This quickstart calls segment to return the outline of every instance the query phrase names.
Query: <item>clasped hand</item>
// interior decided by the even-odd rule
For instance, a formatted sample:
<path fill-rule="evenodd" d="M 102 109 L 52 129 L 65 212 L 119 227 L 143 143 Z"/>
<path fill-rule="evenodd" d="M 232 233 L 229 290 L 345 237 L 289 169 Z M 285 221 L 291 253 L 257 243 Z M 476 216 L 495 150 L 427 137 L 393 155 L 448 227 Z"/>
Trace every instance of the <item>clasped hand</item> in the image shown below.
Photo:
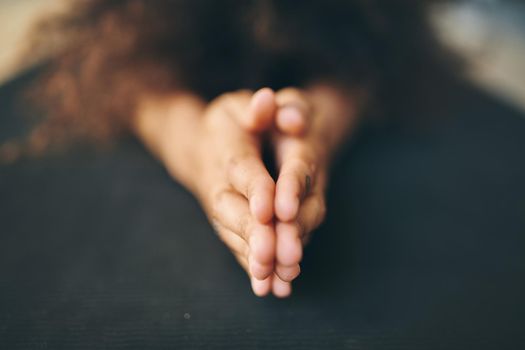
<path fill-rule="evenodd" d="M 138 134 L 166 166 L 171 175 L 185 186 L 196 196 L 221 240 L 226 244 L 249 276 L 254 293 L 260 297 L 272 293 L 278 297 L 285 297 L 291 294 L 291 282 L 299 275 L 303 249 L 311 234 L 325 218 L 325 193 L 330 159 L 351 124 L 347 115 L 353 114 L 347 97 L 328 87 L 321 87 L 304 90 L 289 88 L 274 92 L 266 87 L 256 92 L 242 91 L 223 94 L 207 104 L 193 95 L 174 98 L 167 103 L 168 108 L 160 108 L 160 103 L 149 103 L 137 122 Z M 262 159 L 263 146 L 270 146 L 276 169 L 274 180 Z"/>

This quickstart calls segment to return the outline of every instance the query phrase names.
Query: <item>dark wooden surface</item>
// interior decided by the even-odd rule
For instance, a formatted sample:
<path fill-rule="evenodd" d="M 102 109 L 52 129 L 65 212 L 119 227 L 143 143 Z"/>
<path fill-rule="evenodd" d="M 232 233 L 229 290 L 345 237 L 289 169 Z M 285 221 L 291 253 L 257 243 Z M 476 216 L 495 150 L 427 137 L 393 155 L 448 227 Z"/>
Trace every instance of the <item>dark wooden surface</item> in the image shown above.
<path fill-rule="evenodd" d="M 217 240 L 194 199 L 172 181 L 155 161 L 134 141 L 124 141 L 114 150 L 104 154 L 78 150 L 65 155 L 22 161 L 0 168 L 0 349 L 341 349 L 524 349 L 525 341 L 525 117 L 481 94 L 470 90 L 439 111 L 444 116 L 433 121 L 431 127 L 415 128 L 398 125 L 363 128 L 334 171 L 330 195 L 328 220 L 308 247 L 301 277 L 290 300 L 258 299 L 251 294 L 248 281 L 226 248 Z M 0 89 L 0 139 L 22 133 L 24 128 L 13 108 L 14 95 L 24 83 L 20 79 Z"/>

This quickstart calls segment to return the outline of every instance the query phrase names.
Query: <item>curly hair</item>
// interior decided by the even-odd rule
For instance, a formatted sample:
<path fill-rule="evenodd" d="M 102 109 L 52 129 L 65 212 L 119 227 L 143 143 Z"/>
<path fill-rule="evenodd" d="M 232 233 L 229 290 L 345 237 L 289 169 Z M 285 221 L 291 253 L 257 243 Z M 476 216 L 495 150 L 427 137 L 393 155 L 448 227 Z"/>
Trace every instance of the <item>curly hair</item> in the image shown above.
<path fill-rule="evenodd" d="M 428 23 L 426 7 L 434 1 L 404 0 L 248 0 L 73 0 L 66 15 L 49 19 L 39 25 L 35 33 L 35 51 L 50 50 L 51 42 L 60 44 L 51 49 L 53 53 L 31 90 L 33 99 L 46 117 L 33 132 L 30 143 L 33 149 L 47 148 L 50 143 L 82 139 L 106 141 L 129 131 L 131 118 L 140 93 L 166 93 L 178 89 L 190 90 L 208 100 L 226 91 L 246 88 L 300 86 L 317 79 L 329 79 L 348 86 L 366 86 L 385 102 L 399 81 L 423 75 L 430 65 L 441 65 L 442 51 Z M 381 91 L 391 91 L 382 95 Z"/>

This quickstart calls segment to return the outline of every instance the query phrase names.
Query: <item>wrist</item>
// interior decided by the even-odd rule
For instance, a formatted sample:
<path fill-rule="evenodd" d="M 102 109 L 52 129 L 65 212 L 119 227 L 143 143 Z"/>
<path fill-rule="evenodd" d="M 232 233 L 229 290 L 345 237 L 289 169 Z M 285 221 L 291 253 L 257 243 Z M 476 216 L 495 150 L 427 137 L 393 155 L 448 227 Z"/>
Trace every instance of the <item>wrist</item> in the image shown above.
<path fill-rule="evenodd" d="M 171 176 L 181 183 L 191 191 L 195 188 L 193 178 L 200 173 L 198 166 L 200 140 L 199 135 L 200 122 L 204 107 L 204 103 L 194 95 L 180 93 L 175 95 L 143 99 L 134 122 L 134 130 L 138 137 L 153 154 L 165 167 Z"/>

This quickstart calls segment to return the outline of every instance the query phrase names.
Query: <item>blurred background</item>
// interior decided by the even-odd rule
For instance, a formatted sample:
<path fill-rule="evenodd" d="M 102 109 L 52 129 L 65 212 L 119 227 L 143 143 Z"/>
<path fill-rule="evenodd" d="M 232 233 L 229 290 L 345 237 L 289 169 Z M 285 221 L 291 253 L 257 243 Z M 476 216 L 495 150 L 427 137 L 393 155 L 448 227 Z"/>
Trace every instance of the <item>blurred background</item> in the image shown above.
<path fill-rule="evenodd" d="M 409 115 L 404 123 L 363 127 L 333 173 L 327 222 L 305 253 L 304 276 L 298 281 L 297 296 L 288 300 L 256 299 L 250 295 L 244 274 L 213 232 L 197 202 L 190 197 L 135 140 L 126 140 L 109 152 L 97 153 L 91 148 L 54 156 L 29 159 L 0 166 L 0 349 L 132 349 L 205 348 L 293 349 L 294 342 L 307 349 L 525 349 L 525 162 L 525 0 L 442 0 L 428 13 L 443 41 L 466 59 L 468 78 L 506 103 L 499 102 L 474 89 L 458 89 L 458 98 L 439 99 L 444 109 L 428 116 L 451 116 L 431 119 L 433 128 L 407 128 L 419 115 Z M 6 84 L 30 66 L 21 66 L 20 54 L 26 50 L 28 29 L 40 18 L 64 9 L 71 0 L 0 0 L 0 141 L 25 133 L 12 100 L 27 84 L 22 79 Z M 427 112 L 427 106 L 415 106 L 414 110 Z"/>
<path fill-rule="evenodd" d="M 480 86 L 525 111 L 525 2 L 518 0 L 461 0 L 463 1 L 444 2 L 435 6 L 430 15 L 442 40 L 461 54 L 469 63 L 468 76 Z M 28 43 L 25 39 L 29 28 L 39 18 L 61 10 L 67 4 L 67 0 L 0 0 L 0 85 L 28 67 L 21 67 L 18 62 L 21 52 Z"/>

